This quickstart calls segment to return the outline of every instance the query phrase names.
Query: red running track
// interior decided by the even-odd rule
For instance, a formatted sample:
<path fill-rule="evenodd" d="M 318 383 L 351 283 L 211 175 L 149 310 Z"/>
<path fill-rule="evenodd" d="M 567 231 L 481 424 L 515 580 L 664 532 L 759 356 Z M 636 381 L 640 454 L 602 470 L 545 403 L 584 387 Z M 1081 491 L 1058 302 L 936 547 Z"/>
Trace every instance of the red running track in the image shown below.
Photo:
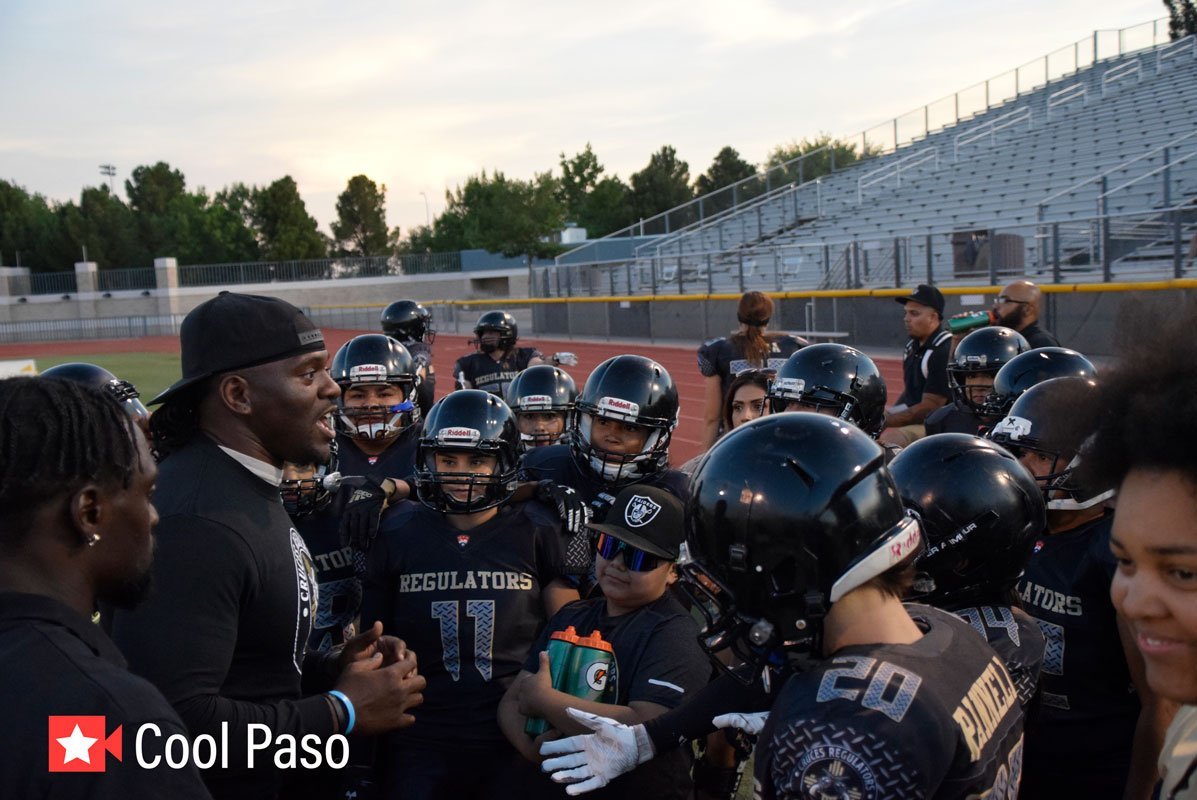
<path fill-rule="evenodd" d="M 652 358 L 667 369 L 677 385 L 681 402 L 680 421 L 672 439 L 671 460 L 675 465 L 683 463 L 699 453 L 703 408 L 704 380 L 697 367 L 696 356 L 697 342 L 691 346 L 639 345 L 601 341 L 558 340 L 539 337 L 521 339 L 522 344 L 536 346 L 547 355 L 560 351 L 568 351 L 577 354 L 579 365 L 567 369 L 580 387 L 594 367 L 611 356 L 632 352 Z M 39 356 L 69 355 L 87 351 L 179 353 L 178 337 L 148 337 L 139 339 L 0 345 L 0 358 L 35 358 Z M 472 351 L 467 335 L 438 334 L 434 348 L 438 370 L 437 397 L 442 396 L 452 388 L 452 365 L 455 359 Z M 902 382 L 901 365 L 899 359 L 885 358 L 877 361 L 893 399 L 899 393 Z M 371 331 L 324 329 L 330 354 L 354 336 Z"/>

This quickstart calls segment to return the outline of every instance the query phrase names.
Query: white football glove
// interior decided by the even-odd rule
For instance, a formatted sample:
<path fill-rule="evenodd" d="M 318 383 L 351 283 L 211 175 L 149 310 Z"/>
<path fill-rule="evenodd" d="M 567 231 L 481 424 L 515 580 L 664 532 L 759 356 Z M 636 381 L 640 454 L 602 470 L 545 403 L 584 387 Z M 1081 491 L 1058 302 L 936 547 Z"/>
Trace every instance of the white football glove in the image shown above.
<path fill-rule="evenodd" d="M 712 722 L 717 728 L 724 729 L 731 728 L 739 730 L 748 735 L 754 736 L 760 733 L 767 721 L 769 712 L 739 712 L 720 715 L 713 718 Z"/>
<path fill-rule="evenodd" d="M 554 365 L 561 366 L 577 366 L 578 360 L 576 354 L 569 352 L 558 352 L 553 355 L 550 360 Z"/>
<path fill-rule="evenodd" d="M 566 712 L 576 721 L 595 732 L 542 743 L 540 751 L 541 756 L 557 756 L 542 761 L 541 770 L 550 774 L 554 782 L 569 784 L 565 791 L 572 796 L 595 790 L 607 785 L 610 781 L 652 758 L 654 753 L 644 725 L 628 726 L 611 719 L 569 707 Z"/>

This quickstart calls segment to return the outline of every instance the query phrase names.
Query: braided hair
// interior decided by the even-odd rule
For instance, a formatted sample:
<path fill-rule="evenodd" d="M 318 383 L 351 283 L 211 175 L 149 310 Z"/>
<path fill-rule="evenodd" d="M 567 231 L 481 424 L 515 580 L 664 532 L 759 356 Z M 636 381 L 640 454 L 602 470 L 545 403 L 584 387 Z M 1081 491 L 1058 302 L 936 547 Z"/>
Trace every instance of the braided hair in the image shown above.
<path fill-rule="evenodd" d="M 74 492 L 88 482 L 128 488 L 140 463 L 133 421 L 110 394 L 66 379 L 17 377 L 0 380 L 0 542 L 14 544 L 28 534 L 34 512 L 53 498 Z"/>

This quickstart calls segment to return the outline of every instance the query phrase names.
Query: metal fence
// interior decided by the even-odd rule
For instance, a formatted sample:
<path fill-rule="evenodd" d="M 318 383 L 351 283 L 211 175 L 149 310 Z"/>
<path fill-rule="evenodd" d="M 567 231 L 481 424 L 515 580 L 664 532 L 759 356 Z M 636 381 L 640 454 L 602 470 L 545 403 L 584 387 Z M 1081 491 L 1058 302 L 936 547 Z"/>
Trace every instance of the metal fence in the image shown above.
<path fill-rule="evenodd" d="M 74 271 L 33 273 L 26 275 L 13 275 L 8 277 L 8 296 L 23 297 L 35 295 L 66 294 L 75 294 L 77 290 L 76 275 Z"/>
<path fill-rule="evenodd" d="M 156 288 L 156 272 L 154 268 L 132 268 L 128 269 L 114 269 L 98 270 L 96 274 L 97 290 L 101 292 L 152 290 Z"/>
<path fill-rule="evenodd" d="M 185 287 L 263 283 L 317 281 L 356 278 L 370 278 L 445 272 L 457 272 L 461 270 L 460 252 L 378 257 L 351 257 L 305 260 L 252 262 L 206 265 L 187 265 L 179 267 L 179 285 Z"/>
<path fill-rule="evenodd" d="M 119 339 L 178 334 L 183 315 L 159 315 L 80 319 L 13 322 L 0 323 L 0 342 L 13 343 L 99 339 Z"/>

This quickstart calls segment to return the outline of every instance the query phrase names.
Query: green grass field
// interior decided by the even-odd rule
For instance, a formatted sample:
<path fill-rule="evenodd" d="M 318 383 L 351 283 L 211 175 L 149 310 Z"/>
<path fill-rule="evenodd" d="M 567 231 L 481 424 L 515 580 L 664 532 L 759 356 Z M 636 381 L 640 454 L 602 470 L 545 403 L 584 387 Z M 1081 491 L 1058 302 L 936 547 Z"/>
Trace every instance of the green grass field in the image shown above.
<path fill-rule="evenodd" d="M 138 390 L 144 400 L 149 400 L 181 377 L 180 357 L 176 354 L 150 353 L 112 353 L 82 352 L 67 356 L 60 355 L 37 357 L 36 361 L 39 372 L 43 372 L 50 367 L 67 362 L 89 362 L 105 368 L 120 378 L 130 381 Z"/>

